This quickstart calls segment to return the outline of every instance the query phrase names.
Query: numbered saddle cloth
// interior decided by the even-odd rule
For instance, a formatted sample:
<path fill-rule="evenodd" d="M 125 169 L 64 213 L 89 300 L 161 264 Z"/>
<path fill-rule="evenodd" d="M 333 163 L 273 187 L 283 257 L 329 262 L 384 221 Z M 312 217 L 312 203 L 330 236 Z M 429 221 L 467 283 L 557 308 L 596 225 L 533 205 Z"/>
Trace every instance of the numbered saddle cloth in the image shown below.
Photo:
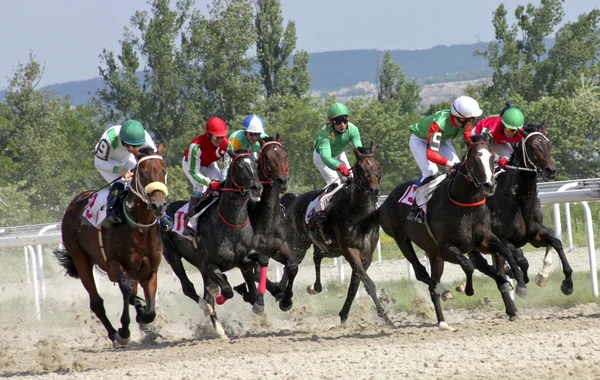
<path fill-rule="evenodd" d="M 84 209 L 83 214 L 84 218 L 97 229 L 100 230 L 102 222 L 106 217 L 106 208 L 109 189 L 103 189 L 97 192 L 90 193 L 88 197 L 88 203 Z"/>

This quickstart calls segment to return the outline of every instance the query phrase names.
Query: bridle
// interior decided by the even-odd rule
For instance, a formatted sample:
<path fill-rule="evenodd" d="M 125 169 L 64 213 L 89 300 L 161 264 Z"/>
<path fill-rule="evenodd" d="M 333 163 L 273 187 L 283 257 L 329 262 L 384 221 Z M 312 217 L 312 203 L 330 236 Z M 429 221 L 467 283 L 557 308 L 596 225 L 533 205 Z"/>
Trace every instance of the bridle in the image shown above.
<path fill-rule="evenodd" d="M 282 144 L 278 141 L 270 141 L 263 144 L 261 148 L 259 162 L 259 171 L 266 180 L 260 180 L 260 183 L 264 185 L 272 185 L 273 180 L 268 173 L 269 169 L 265 163 L 265 155 L 263 151 L 267 146 L 272 145 L 278 145 L 283 149 Z M 289 166 L 286 161 L 286 175 L 289 174 Z"/>
<path fill-rule="evenodd" d="M 140 158 L 137 162 L 134 174 L 135 179 L 128 190 L 144 202 L 149 210 L 151 209 L 151 202 L 148 195 L 156 191 L 161 191 L 166 198 L 168 195 L 168 189 L 166 185 L 167 181 L 167 174 L 165 174 L 165 182 L 155 181 L 143 186 L 141 182 L 139 172 L 140 164 L 144 161 L 152 159 L 158 159 L 163 160 L 163 157 L 159 155 L 151 155 Z M 149 224 L 141 224 L 134 221 L 128 213 L 125 202 L 123 206 L 124 215 L 128 223 L 135 227 L 142 228 L 147 228 L 152 226 L 157 223 L 158 218 L 154 217 L 154 221 Z M 143 191 L 139 190 L 143 187 Z"/>
<path fill-rule="evenodd" d="M 459 167 L 456 171 L 457 174 L 462 175 L 465 179 L 473 184 L 476 188 L 480 188 L 481 184 L 477 178 L 473 176 L 470 169 L 471 169 L 468 159 L 463 159 L 459 165 Z M 482 144 L 486 144 L 490 149 L 491 147 L 490 142 L 484 141 L 479 141 L 481 142 L 476 142 L 470 145 L 465 153 L 465 158 L 471 149 L 476 146 Z M 463 173 L 459 170 L 463 165 L 467 173 Z"/>
<path fill-rule="evenodd" d="M 522 150 L 523 162 L 526 167 L 519 167 L 507 166 L 507 168 L 514 169 L 522 170 L 540 173 L 542 172 L 542 168 L 533 161 L 530 157 L 528 153 L 526 143 L 530 137 L 538 135 L 543 137 L 546 141 L 550 141 L 544 134 L 538 131 L 536 131 L 528 134 L 522 142 L 521 144 Z"/>
<path fill-rule="evenodd" d="M 230 165 L 231 167 L 229 177 L 232 181 L 233 187 L 229 188 L 223 188 L 223 187 L 219 189 L 219 192 L 237 192 L 243 194 L 245 194 L 247 190 L 243 188 L 245 187 L 239 185 L 236 180 L 234 175 L 235 163 L 238 158 L 245 157 L 250 157 L 252 156 L 248 153 L 240 153 L 234 157 Z"/>
<path fill-rule="evenodd" d="M 359 167 L 359 164 L 361 160 L 369 158 L 374 158 L 376 154 L 372 153 L 368 153 L 362 155 L 358 157 L 356 162 L 354 166 L 351 167 L 352 172 L 353 170 L 354 177 L 357 177 L 355 170 Z M 371 171 L 367 171 L 365 178 L 365 179 L 371 176 L 375 176 L 377 179 L 379 184 L 381 184 L 383 179 L 383 176 L 379 173 Z M 362 187 L 357 180 L 354 183 L 357 188 L 362 191 L 366 193 L 369 193 L 369 189 Z"/>

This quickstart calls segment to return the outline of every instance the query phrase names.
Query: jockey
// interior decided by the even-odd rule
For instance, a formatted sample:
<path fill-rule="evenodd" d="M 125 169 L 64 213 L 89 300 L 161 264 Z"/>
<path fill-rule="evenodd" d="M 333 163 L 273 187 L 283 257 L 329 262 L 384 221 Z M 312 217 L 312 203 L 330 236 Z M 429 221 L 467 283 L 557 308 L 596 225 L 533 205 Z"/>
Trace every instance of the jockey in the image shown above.
<path fill-rule="evenodd" d="M 233 132 L 229 137 L 229 149 L 233 151 L 241 149 L 248 150 L 253 156 L 257 156 L 261 148 L 257 137 L 264 138 L 269 136 L 264 133 L 264 121 L 257 115 L 248 115 L 243 122 L 243 129 Z"/>
<path fill-rule="evenodd" d="M 501 112 L 499 116 L 492 116 L 482 119 L 473 130 L 473 135 L 487 133 L 491 135 L 493 139 L 492 148 L 496 156 L 496 160 L 498 164 L 502 169 L 506 169 L 508 163 L 513 152 L 512 143 L 516 143 L 522 141 L 522 135 L 517 131 L 523 127 L 524 121 L 524 116 L 520 110 L 511 106 L 507 100 L 506 106 Z"/>
<path fill-rule="evenodd" d="M 451 109 L 439 111 L 422 119 L 409 127 L 412 134 L 409 141 L 410 150 L 422 173 L 414 184 L 419 187 L 422 181 L 438 172 L 438 165 L 445 166 L 450 169 L 456 169 L 461 162 L 450 140 L 461 134 L 466 141 L 471 141 L 471 132 L 475 118 L 479 117 L 482 113 L 478 103 L 475 99 L 467 96 L 460 96 L 453 101 Z M 414 202 L 412 211 L 408 216 L 409 220 L 421 222 L 420 207 Z"/>
<path fill-rule="evenodd" d="M 345 105 L 338 103 L 334 103 L 328 108 L 327 113 L 328 123 L 320 129 L 314 142 L 313 162 L 319 171 L 327 186 L 342 178 L 351 176 L 350 165 L 347 157 L 344 151 L 350 142 L 356 148 L 362 147 L 359 130 L 356 126 L 348 121 L 348 111 Z M 337 186 L 337 189 L 324 194 L 315 208 L 315 213 L 312 220 L 316 222 L 323 222 L 325 210 L 331 197 L 342 186 Z"/>
<path fill-rule="evenodd" d="M 101 226 L 106 229 L 116 223 L 123 223 L 118 200 L 133 174 L 132 170 L 137 166 L 137 161 L 132 151 L 144 147 L 149 147 L 156 151 L 156 147 L 151 137 L 138 120 L 127 120 L 121 125 L 114 126 L 106 130 L 95 147 L 95 166 L 106 181 L 112 183 L 107 200 L 107 216 Z M 161 227 L 166 231 L 170 231 L 174 224 L 166 214 L 160 220 Z"/>
<path fill-rule="evenodd" d="M 198 136 L 191 141 L 189 148 L 185 150 L 182 162 L 183 171 L 193 185 L 193 191 L 190 198 L 186 220 L 187 222 L 194 214 L 194 210 L 200 201 L 204 192 L 208 189 L 214 192 L 220 189 L 222 182 L 225 178 L 230 161 L 229 157 L 226 153 L 229 143 L 227 137 L 227 127 L 225 121 L 215 116 L 208 120 L 206 124 L 206 132 Z M 221 170 L 216 162 L 223 158 L 225 167 Z"/>

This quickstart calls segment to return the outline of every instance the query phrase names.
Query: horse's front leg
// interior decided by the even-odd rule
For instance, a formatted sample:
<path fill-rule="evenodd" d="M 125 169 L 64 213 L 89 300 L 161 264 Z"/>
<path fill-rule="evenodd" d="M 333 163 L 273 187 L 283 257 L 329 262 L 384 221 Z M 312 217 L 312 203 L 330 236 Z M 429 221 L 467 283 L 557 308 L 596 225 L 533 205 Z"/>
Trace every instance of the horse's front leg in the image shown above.
<path fill-rule="evenodd" d="M 153 271 L 150 275 L 143 279 L 140 283 L 143 289 L 146 301 L 146 305 L 143 310 L 140 304 L 136 305 L 136 323 L 147 324 L 152 323 L 156 316 L 155 304 L 157 289 L 157 271 Z"/>
<path fill-rule="evenodd" d="M 557 252 L 562 265 L 565 278 L 562 283 L 561 287 L 561 291 L 566 295 L 571 295 L 574 289 L 573 286 L 572 275 L 573 271 L 566 257 L 563 247 L 562 242 L 558 239 L 544 226 L 539 234 L 539 238 L 546 246 L 551 245 Z M 549 256 L 548 251 L 547 252 L 546 256 Z"/>
<path fill-rule="evenodd" d="M 517 282 L 516 293 L 518 296 L 525 297 L 527 293 L 526 283 L 525 283 L 523 274 L 514 255 L 495 235 L 491 234 L 485 240 L 482 248 L 487 247 L 491 253 L 495 253 L 507 261 Z M 496 269 L 500 271 L 501 267 Z"/>
<path fill-rule="evenodd" d="M 216 298 L 218 304 L 224 303 L 227 299 L 231 299 L 234 295 L 233 290 L 231 286 L 224 275 L 221 271 L 218 266 L 212 263 L 208 263 L 206 266 L 207 274 L 212 283 L 212 286 L 206 286 L 209 292 L 214 296 L 217 295 L 213 293 L 218 293 L 218 289 L 215 289 L 214 285 L 218 285 L 220 292 L 219 297 Z"/>
<path fill-rule="evenodd" d="M 447 244 L 442 251 L 442 258 L 443 260 L 451 263 L 460 265 L 462 269 L 466 276 L 466 285 L 464 291 L 467 296 L 471 296 L 474 294 L 473 283 L 472 276 L 473 278 L 474 266 L 472 261 L 465 257 L 462 253 L 457 247 L 453 245 Z M 451 294 L 442 293 L 442 299 L 445 300 L 452 298 Z M 435 282 L 439 283 L 439 280 Z"/>
<path fill-rule="evenodd" d="M 120 348 L 125 346 L 129 343 L 130 339 L 130 331 L 129 326 L 130 322 L 129 305 L 130 298 L 133 292 L 133 286 L 132 282 L 126 275 L 122 270 L 119 276 L 118 284 L 123 296 L 123 309 L 121 319 L 121 328 L 118 329 L 115 341 L 113 341 L 113 348 Z"/>
<path fill-rule="evenodd" d="M 220 338 L 224 340 L 229 340 L 217 316 L 215 308 L 215 297 L 218 293 L 219 287 L 213 282 L 209 276 L 205 265 L 202 265 L 200 269 L 203 281 L 204 287 L 204 294 L 203 299 L 201 299 L 199 303 L 200 307 L 204 310 L 205 315 L 210 317 L 211 321 L 216 332 Z"/>

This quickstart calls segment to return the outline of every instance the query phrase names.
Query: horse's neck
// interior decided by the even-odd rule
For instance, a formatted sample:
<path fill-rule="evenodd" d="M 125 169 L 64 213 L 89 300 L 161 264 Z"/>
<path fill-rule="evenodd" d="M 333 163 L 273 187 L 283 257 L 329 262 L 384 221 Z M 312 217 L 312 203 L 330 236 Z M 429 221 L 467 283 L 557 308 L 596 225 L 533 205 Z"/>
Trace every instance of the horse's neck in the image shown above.
<path fill-rule="evenodd" d="M 359 189 L 355 186 L 349 186 L 347 190 L 344 192 L 349 199 L 354 212 L 358 216 L 366 215 L 376 208 L 376 203 L 377 199 L 373 199 L 369 194 Z"/>
<path fill-rule="evenodd" d="M 248 219 L 248 215 L 247 202 L 250 195 L 234 192 L 225 192 L 220 195 L 218 206 L 218 210 L 222 216 L 226 219 L 227 222 L 236 225 L 240 225 L 245 223 Z"/>
<path fill-rule="evenodd" d="M 474 203 L 482 200 L 484 196 L 481 189 L 475 186 L 472 182 L 468 181 L 466 177 L 460 173 L 456 173 L 454 178 L 450 180 L 449 189 L 449 193 L 452 199 L 453 200 L 462 203 Z M 444 186 L 440 186 L 439 189 L 444 189 L 441 191 L 446 191 Z"/>
<path fill-rule="evenodd" d="M 518 170 L 515 176 L 515 181 L 513 185 L 515 188 L 515 193 L 519 201 L 523 202 L 537 197 L 537 173 L 533 171 Z M 517 151 L 515 155 L 515 162 L 517 167 L 527 168 L 528 166 L 525 162 L 525 156 L 524 158 L 521 144 L 516 147 Z"/>
<path fill-rule="evenodd" d="M 142 200 L 132 192 L 130 191 L 126 198 L 124 206 L 128 215 L 132 218 L 134 222 L 141 224 L 148 224 L 152 223 L 155 219 L 152 212 Z"/>
<path fill-rule="evenodd" d="M 260 201 L 253 207 L 252 216 L 251 214 L 253 226 L 256 226 L 255 231 L 266 231 L 277 225 L 279 221 L 280 209 L 279 201 L 280 199 L 280 194 L 273 185 L 268 184 L 263 185 L 263 190 Z"/>

